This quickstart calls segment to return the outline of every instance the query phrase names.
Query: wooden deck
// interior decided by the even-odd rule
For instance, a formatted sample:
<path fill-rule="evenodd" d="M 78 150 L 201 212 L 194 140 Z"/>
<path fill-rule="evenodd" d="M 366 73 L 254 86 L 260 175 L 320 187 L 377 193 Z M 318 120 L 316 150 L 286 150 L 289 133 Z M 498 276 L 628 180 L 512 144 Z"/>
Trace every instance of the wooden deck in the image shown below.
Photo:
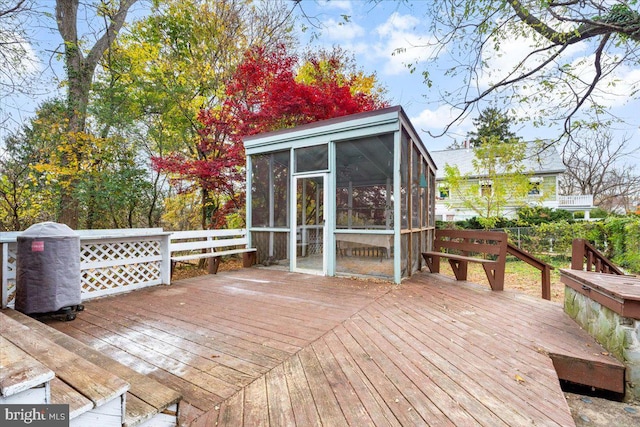
<path fill-rule="evenodd" d="M 607 307 L 621 316 L 634 319 L 640 319 L 640 277 L 567 269 L 561 269 L 561 281 L 566 285 L 573 289 L 577 292 Z"/>
<path fill-rule="evenodd" d="M 483 287 L 432 274 L 418 274 L 399 286 L 353 280 L 319 277 L 254 268 L 184 280 L 167 287 L 156 287 L 87 302 L 85 310 L 73 322 L 52 322 L 48 324 L 181 393 L 180 424 L 197 426 L 314 425 L 406 425 L 508 426 L 525 425 L 569 426 L 574 424 L 549 354 L 571 354 L 605 364 L 612 361 L 565 315 L 558 304 L 510 292 L 493 292 Z"/>

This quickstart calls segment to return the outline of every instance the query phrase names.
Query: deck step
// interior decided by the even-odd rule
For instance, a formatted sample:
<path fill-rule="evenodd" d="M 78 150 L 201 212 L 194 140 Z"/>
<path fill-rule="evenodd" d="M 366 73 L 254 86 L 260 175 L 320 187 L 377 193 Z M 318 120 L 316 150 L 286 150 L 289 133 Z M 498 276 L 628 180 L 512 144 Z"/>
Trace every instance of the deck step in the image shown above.
<path fill-rule="evenodd" d="M 50 382 L 54 379 L 55 373 L 4 337 L 0 335 L 0 404 L 18 404 L 28 402 L 40 404 L 50 404 Z"/>
<path fill-rule="evenodd" d="M 603 360 L 588 359 L 565 354 L 555 353 L 548 353 L 551 359 L 559 379 L 581 385 L 609 391 L 620 394 L 625 394 L 625 365 L 615 359 Z"/>
<path fill-rule="evenodd" d="M 67 349 L 49 340 L 46 334 L 35 330 L 8 316 L 3 313 L 0 320 L 0 334 L 6 339 L 55 373 L 57 381 L 51 381 L 51 403 L 69 403 L 69 408 L 71 425 L 81 425 L 86 423 L 76 421 L 80 418 L 95 419 L 93 412 L 98 412 L 100 415 L 97 420 L 101 425 L 121 425 L 124 417 L 125 403 L 125 395 L 129 387 L 128 383 L 110 372 L 85 360 Z"/>
<path fill-rule="evenodd" d="M 14 310 L 3 310 L 4 315 L 16 321 L 64 349 L 73 353 L 86 362 L 102 369 L 128 383 L 129 388 L 126 394 L 126 407 L 123 425 L 128 427 L 141 426 L 148 422 L 152 425 L 175 425 L 177 418 L 177 410 L 181 395 L 177 392 L 154 380 L 106 356 L 83 343 L 34 319 Z"/>

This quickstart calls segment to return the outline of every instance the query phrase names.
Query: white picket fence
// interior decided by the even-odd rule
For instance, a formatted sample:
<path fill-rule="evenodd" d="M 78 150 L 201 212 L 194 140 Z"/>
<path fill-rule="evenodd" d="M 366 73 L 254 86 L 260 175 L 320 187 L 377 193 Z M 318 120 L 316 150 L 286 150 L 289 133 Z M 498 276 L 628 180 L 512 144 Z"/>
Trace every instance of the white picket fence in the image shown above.
<path fill-rule="evenodd" d="M 126 292 L 144 287 L 170 283 L 170 259 L 169 246 L 171 233 L 159 228 L 96 230 L 76 230 L 80 237 L 80 257 L 82 300 L 112 294 Z M 2 308 L 13 306 L 16 284 L 17 239 L 20 233 L 12 232 L 8 233 L 0 233 L 0 255 L 2 266 L 1 274 Z"/>

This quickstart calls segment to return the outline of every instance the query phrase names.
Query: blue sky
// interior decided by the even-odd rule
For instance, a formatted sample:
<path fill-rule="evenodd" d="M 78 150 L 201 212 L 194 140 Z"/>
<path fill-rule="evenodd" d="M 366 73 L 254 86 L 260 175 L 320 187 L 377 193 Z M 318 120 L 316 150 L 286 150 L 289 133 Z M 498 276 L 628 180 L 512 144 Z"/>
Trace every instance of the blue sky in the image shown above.
<path fill-rule="evenodd" d="M 430 2 L 414 1 L 408 5 L 392 1 L 384 1 L 376 5 L 361 0 L 345 1 L 303 0 L 300 6 L 319 28 L 312 29 L 321 35 L 315 39 L 310 38 L 311 30 L 301 34 L 301 41 L 327 47 L 338 44 L 355 55 L 357 63 L 367 72 L 376 72 L 379 80 L 388 90 L 388 96 L 393 104 L 402 105 L 415 127 L 422 131 L 423 139 L 429 150 L 444 149 L 455 140 L 463 141 L 468 131 L 473 130 L 471 119 L 477 116 L 477 111 L 449 129 L 445 136 L 433 138 L 426 133 L 440 134 L 453 116 L 450 108 L 440 100 L 439 92 L 444 89 L 454 89 L 464 84 L 459 80 L 444 77 L 441 72 L 446 68 L 445 62 L 429 68 L 435 83 L 431 89 L 425 86 L 419 67 L 424 64 L 429 52 L 419 46 L 431 37 L 428 26 L 424 19 L 425 8 Z M 599 95 L 602 103 L 610 108 L 613 113 L 628 120 L 630 124 L 616 126 L 615 132 L 618 137 L 626 136 L 630 138 L 633 146 L 640 147 L 639 115 L 640 105 L 638 101 L 629 102 L 628 94 L 639 88 L 640 70 L 622 66 L 617 73 L 617 84 Z M 502 70 L 506 70 L 527 51 L 528 40 L 517 39 L 502 42 L 501 46 L 504 55 L 490 59 L 497 73 L 492 76 L 480 76 L 480 87 L 484 86 Z M 530 122 L 514 125 L 513 131 L 527 140 L 556 137 L 559 133 L 557 128 L 534 128 Z M 583 72 L 587 77 L 592 71 L 585 45 L 576 45 L 571 52 L 574 63 L 587 58 Z M 525 119 L 532 115 L 532 111 L 521 105 L 515 106 L 518 118 Z M 418 71 L 412 74 L 406 66 L 407 63 L 418 63 Z M 640 162 L 640 151 L 631 159 L 631 164 Z M 399 48 L 406 49 L 402 54 L 393 53 Z M 342 18 L 344 14 L 349 16 L 348 23 Z"/>
<path fill-rule="evenodd" d="M 408 4 L 394 1 L 383 1 L 376 5 L 369 1 L 359 0 L 348 1 L 302 0 L 301 7 L 309 18 L 298 21 L 308 28 L 306 32 L 298 31 L 301 45 L 329 47 L 338 45 L 355 55 L 357 64 L 367 72 L 376 72 L 379 81 L 388 89 L 388 97 L 393 105 L 402 105 L 430 151 L 444 149 L 455 140 L 463 141 L 468 131 L 473 129 L 471 119 L 477 116 L 475 112 L 449 129 L 445 136 L 432 138 L 427 131 L 440 135 L 453 116 L 451 109 L 440 99 L 439 91 L 462 87 L 462 81 L 443 77 L 442 72 L 447 66 L 443 63 L 429 68 L 435 82 L 431 90 L 424 84 L 420 66 L 424 66 L 428 53 L 421 45 L 431 37 L 428 25 L 424 20 L 424 9 L 429 5 L 429 1 L 413 1 Z M 609 93 L 601 95 L 613 113 L 629 119 L 630 125 L 617 126 L 617 135 L 630 137 L 634 146 L 640 147 L 639 117 L 640 101 L 628 102 L 628 94 L 635 89 L 639 90 L 640 70 L 622 66 L 618 72 L 619 83 Z M 11 110 L 14 122 L 19 123 L 31 116 L 38 103 L 54 93 L 63 75 L 60 63 L 52 59 L 53 70 L 46 64 L 50 57 L 38 66 L 38 72 L 44 73 L 39 90 L 41 96 L 35 101 L 22 97 L 0 97 L 0 116 Z M 33 55 L 52 50 L 59 46 L 59 36 L 52 20 L 38 23 L 31 28 L 38 39 L 33 48 Z M 507 69 L 526 50 L 526 40 L 510 40 L 501 44 L 505 55 L 490 59 L 496 70 Z M 516 133 L 528 140 L 555 137 L 559 131 L 554 128 L 535 128 L 526 122 L 513 127 Z M 525 118 L 532 114 L 523 106 L 516 106 L 518 117 Z M 141 3 L 136 5 L 130 15 L 144 14 L 144 7 Z M 581 59 L 582 47 L 576 46 L 572 53 L 577 60 Z M 406 63 L 418 63 L 418 72 L 410 73 Z M 54 0 L 41 0 L 41 6 L 51 9 Z M 640 163 L 640 151 L 629 162 Z M 399 48 L 404 48 L 405 52 L 393 54 Z M 346 22 L 342 15 L 348 15 L 350 19 Z M 0 139 L 4 131 L 0 127 Z M 488 80 L 489 76 L 480 76 Z"/>

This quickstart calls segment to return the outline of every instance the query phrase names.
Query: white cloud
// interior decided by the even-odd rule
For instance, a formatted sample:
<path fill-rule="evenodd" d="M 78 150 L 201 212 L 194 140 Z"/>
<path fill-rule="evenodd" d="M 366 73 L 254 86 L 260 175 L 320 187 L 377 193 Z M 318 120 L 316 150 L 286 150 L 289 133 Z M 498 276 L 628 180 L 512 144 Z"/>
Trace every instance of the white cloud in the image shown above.
<path fill-rule="evenodd" d="M 530 54 L 542 45 L 538 42 L 535 37 L 520 37 L 499 41 L 499 51 L 484 49 L 482 60 L 485 65 L 484 72 L 480 74 L 478 81 L 480 88 L 485 89 L 491 84 L 495 84 L 505 78 L 518 67 L 518 72 L 513 76 L 522 74 L 539 66 L 548 58 L 549 52 L 545 52 L 537 54 Z M 578 43 L 567 48 L 561 57 L 570 58 L 578 54 L 585 49 L 584 44 Z M 548 69 L 557 65 L 553 63 L 544 68 Z M 525 66 L 520 67 L 521 63 Z"/>
<path fill-rule="evenodd" d="M 640 70 L 632 68 L 626 65 L 621 65 L 614 72 L 604 77 L 592 95 L 595 100 L 603 106 L 612 108 L 624 106 L 629 100 L 630 94 L 634 93 L 640 89 Z M 594 79 L 596 71 L 594 67 L 594 55 L 575 59 L 572 64 L 576 69 L 575 74 L 578 75 L 585 84 L 582 90 L 586 90 L 586 83 L 590 83 Z M 611 63 L 617 59 L 603 54 L 603 63 Z"/>
<path fill-rule="evenodd" d="M 382 23 L 370 9 L 363 9 L 359 3 L 356 11 L 355 5 L 350 2 L 337 2 L 331 1 L 319 4 L 319 9 L 340 9 L 337 13 L 328 11 L 315 15 L 321 20 L 318 25 L 321 29 L 317 40 L 312 40 L 313 45 L 327 47 L 334 45 L 339 45 L 343 48 L 354 53 L 359 63 L 366 67 L 374 68 L 377 73 L 389 76 L 395 76 L 409 74 L 408 64 L 416 65 L 426 60 L 431 53 L 431 49 L 423 47 L 431 40 L 430 35 L 420 32 L 426 30 L 426 26 L 416 17 L 408 14 L 401 14 L 396 11 L 389 14 Z M 345 20 L 336 15 L 349 15 L 349 19 Z M 384 8 L 391 4 L 383 4 L 375 7 Z"/>
<path fill-rule="evenodd" d="M 377 27 L 374 31 L 378 37 L 375 47 L 376 57 L 382 61 L 386 61 L 382 67 L 382 72 L 388 75 L 396 75 L 408 72 L 407 64 L 411 64 L 415 65 L 424 61 L 430 56 L 431 52 L 429 48 L 425 47 L 429 42 L 431 37 L 426 34 L 421 34 L 416 31 L 416 28 L 420 27 L 421 22 L 417 17 L 409 15 L 404 15 L 394 12 L 385 22 Z"/>
<path fill-rule="evenodd" d="M 565 64 L 570 65 L 572 76 L 579 76 L 580 81 L 573 79 L 571 89 L 561 83 L 552 88 L 542 88 L 538 82 L 531 79 L 511 88 L 515 95 L 527 98 L 529 102 L 517 106 L 516 117 L 523 119 L 536 117 L 538 113 L 553 104 L 575 104 L 574 91 L 579 94 L 584 94 L 595 75 L 594 54 L 587 54 L 588 43 L 578 43 L 566 49 L 559 58 L 534 75 L 534 79 L 546 75 L 551 83 L 558 75 L 558 68 Z M 478 87 L 483 90 L 507 77 L 511 79 L 537 67 L 548 57 L 549 52 L 528 56 L 535 48 L 540 46 L 533 37 L 519 37 L 514 39 L 501 41 L 499 51 L 487 51 L 482 58 L 486 65 L 486 71 L 480 74 L 477 81 Z M 640 90 L 640 70 L 622 64 L 609 75 L 605 76 L 591 96 L 597 102 L 604 107 L 613 108 L 622 107 L 628 103 L 629 95 Z M 512 76 L 508 75 L 526 59 L 526 66 L 521 68 Z M 611 63 L 613 58 L 603 55 L 603 63 Z"/>
<path fill-rule="evenodd" d="M 25 79 L 35 75 L 41 71 L 41 65 L 37 55 L 31 44 L 19 34 L 15 33 L 9 33 L 2 36 L 3 40 L 11 41 L 6 46 L 10 46 L 0 58 L 0 71 L 1 69 L 0 78 L 4 84 L 11 84 L 11 81 L 15 82 L 21 79 Z"/>
<path fill-rule="evenodd" d="M 323 22 L 322 41 L 327 42 L 338 42 L 343 46 L 347 46 L 354 40 L 364 36 L 365 32 L 364 28 L 353 22 L 338 21 L 333 19 L 329 19 Z"/>
<path fill-rule="evenodd" d="M 318 6 L 323 9 L 331 9 L 343 11 L 347 12 L 351 12 L 353 9 L 352 5 L 352 1 L 348 0 L 328 0 L 324 1 L 319 1 Z"/>
<path fill-rule="evenodd" d="M 410 118 L 411 123 L 417 128 L 415 129 L 425 133 L 430 132 L 435 135 L 438 135 L 444 131 L 447 124 L 451 123 L 459 115 L 459 111 L 447 105 L 441 105 L 434 110 L 428 109 L 422 110 L 418 115 Z M 444 149 L 452 143 L 454 138 L 461 143 L 466 136 L 468 131 L 473 130 L 472 118 L 466 117 L 455 123 L 447 132 L 448 139 L 440 138 L 429 141 L 423 137 L 423 141 L 429 150 L 437 150 Z"/>

